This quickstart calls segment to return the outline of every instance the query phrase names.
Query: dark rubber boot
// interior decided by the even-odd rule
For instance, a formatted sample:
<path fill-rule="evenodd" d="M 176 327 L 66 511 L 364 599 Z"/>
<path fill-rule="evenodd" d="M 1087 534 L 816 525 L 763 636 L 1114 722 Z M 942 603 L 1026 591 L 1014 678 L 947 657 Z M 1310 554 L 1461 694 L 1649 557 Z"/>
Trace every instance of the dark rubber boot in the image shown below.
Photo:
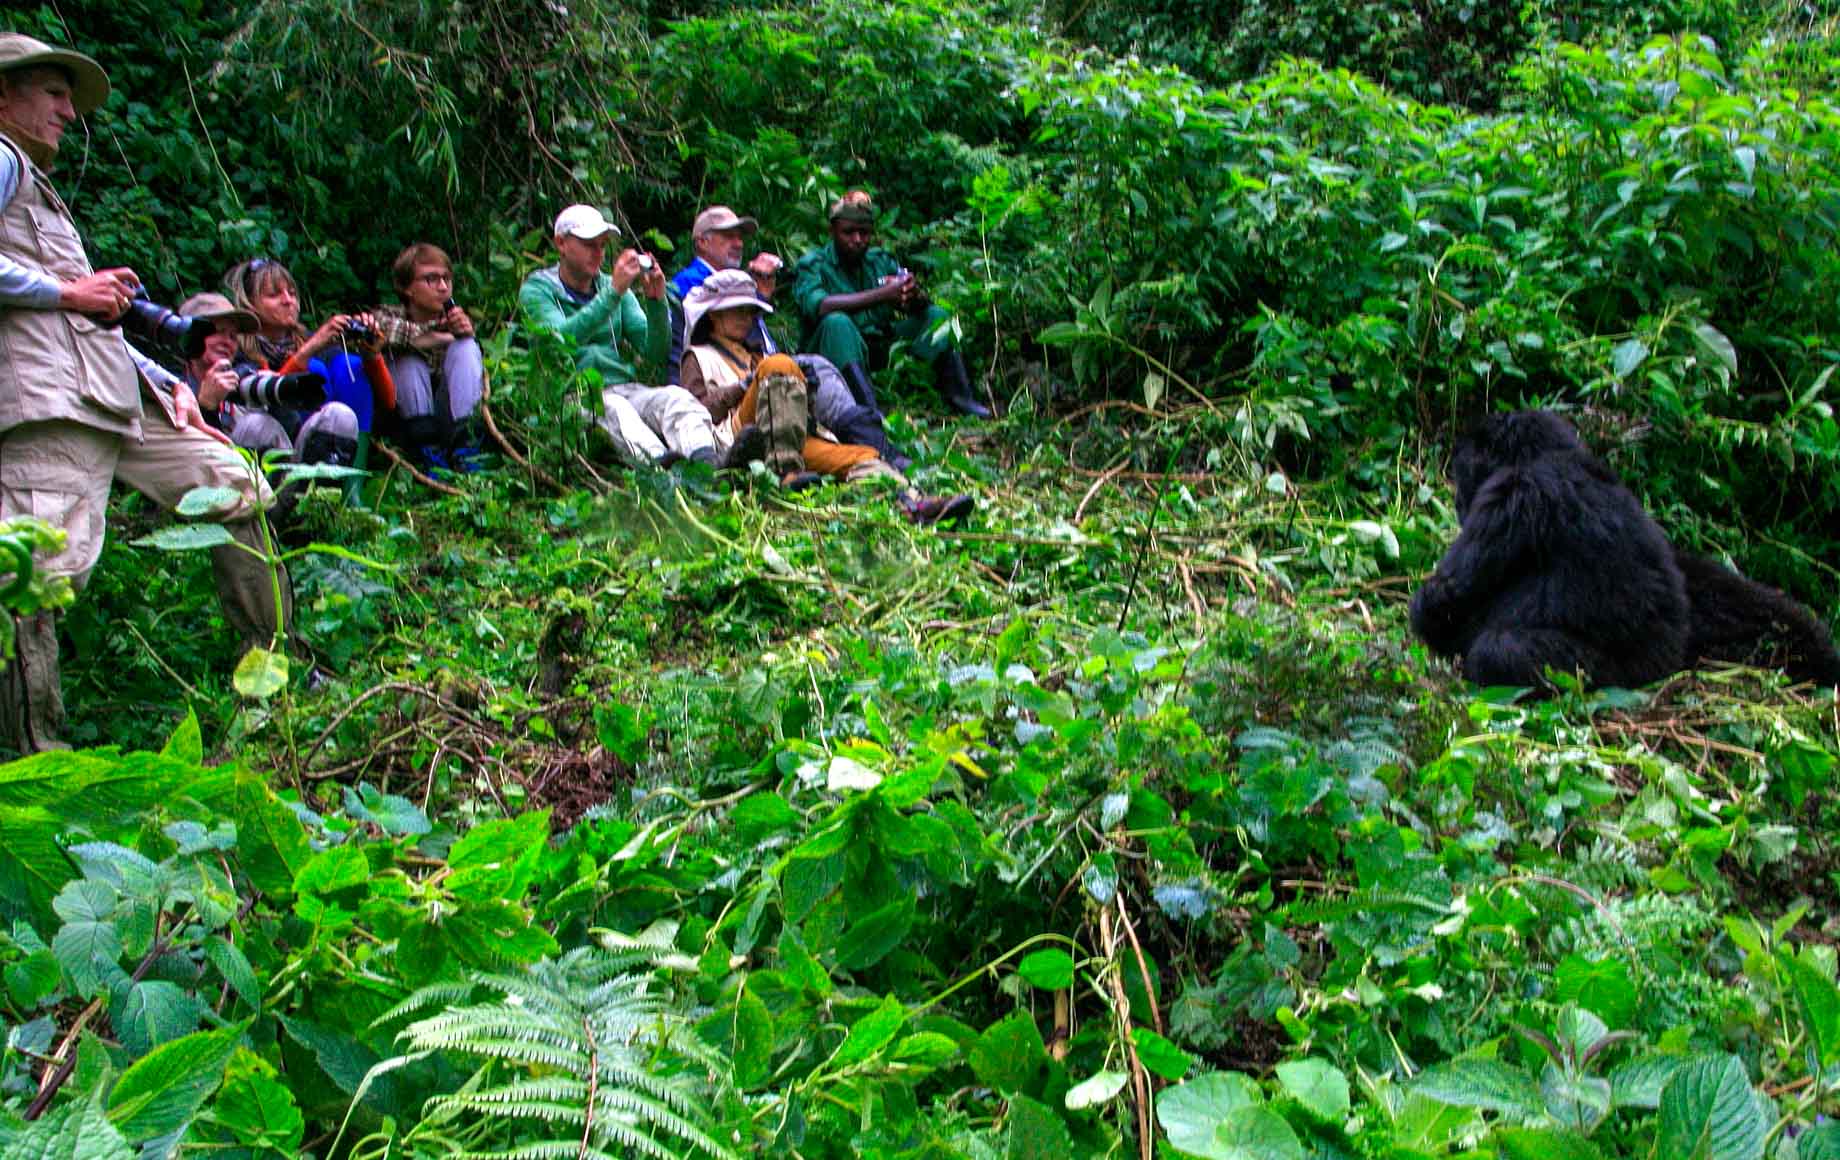
<path fill-rule="evenodd" d="M 961 354 L 955 350 L 947 350 L 938 356 L 933 365 L 936 385 L 943 400 L 955 410 L 974 417 L 987 419 L 992 416 L 991 410 L 976 398 L 972 392 L 969 375 Z"/>
<path fill-rule="evenodd" d="M 839 368 L 857 404 L 879 412 L 874 386 L 866 366 L 860 363 L 851 363 Z"/>
<path fill-rule="evenodd" d="M 767 433 L 756 425 L 751 424 L 742 428 L 737 434 L 735 441 L 721 461 L 720 467 L 724 470 L 746 470 L 751 462 L 766 459 L 769 448 Z"/>
<path fill-rule="evenodd" d="M 402 439 L 410 452 L 413 462 L 423 470 L 448 468 L 449 464 L 444 445 L 446 441 L 443 426 L 434 415 L 422 415 L 403 418 L 401 423 Z"/>
<path fill-rule="evenodd" d="M 902 505 L 912 523 L 923 526 L 936 524 L 951 526 L 961 522 L 975 509 L 975 501 L 968 495 L 930 497 L 913 494 L 902 499 Z"/>

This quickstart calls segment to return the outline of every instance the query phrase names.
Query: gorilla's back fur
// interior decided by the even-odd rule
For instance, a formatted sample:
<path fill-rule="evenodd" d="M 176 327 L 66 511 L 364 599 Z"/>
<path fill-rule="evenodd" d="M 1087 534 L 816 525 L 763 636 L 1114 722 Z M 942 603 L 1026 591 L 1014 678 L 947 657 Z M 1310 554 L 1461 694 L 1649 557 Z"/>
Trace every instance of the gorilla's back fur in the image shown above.
<path fill-rule="evenodd" d="M 1702 558 L 1677 553 L 1632 493 L 1586 448 L 1568 422 L 1548 411 L 1491 415 L 1459 443 L 1450 465 L 1461 533 L 1410 606 L 1413 629 L 1436 653 L 1461 658 L 1465 675 L 1478 683 L 1544 686 L 1546 668 L 1581 672 L 1591 683 L 1633 686 L 1650 683 L 1704 658 L 1783 665 L 1796 678 L 1840 681 L 1840 661 L 1821 622 L 1787 597 Z"/>

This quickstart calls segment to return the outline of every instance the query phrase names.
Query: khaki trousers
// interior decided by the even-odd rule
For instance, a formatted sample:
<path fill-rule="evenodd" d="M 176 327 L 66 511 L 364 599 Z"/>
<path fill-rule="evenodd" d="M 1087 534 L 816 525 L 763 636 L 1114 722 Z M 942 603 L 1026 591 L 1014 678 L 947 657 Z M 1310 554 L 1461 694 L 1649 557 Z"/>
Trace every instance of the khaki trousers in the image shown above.
<path fill-rule="evenodd" d="M 231 450 L 198 431 L 175 429 L 158 408 L 148 407 L 140 442 L 68 421 L 23 424 L 0 436 L 0 519 L 32 515 L 66 532 L 64 551 L 35 562 L 45 575 L 68 577 L 78 590 L 86 584 L 103 548 L 107 502 L 112 482 L 116 477 L 170 512 L 191 489 L 208 486 L 231 489 L 238 501 L 217 517 L 238 542 L 265 553 L 256 510 L 272 500 L 268 485 Z M 0 728 L 22 753 L 54 745 L 63 720 L 54 622 L 48 613 L 19 618 L 16 661 L 7 667 L 0 695 Z M 291 612 L 291 596 L 285 571 L 281 575 L 279 608 L 269 566 L 241 548 L 226 545 L 213 549 L 213 569 L 227 619 L 246 645 L 265 645 L 286 628 Z"/>

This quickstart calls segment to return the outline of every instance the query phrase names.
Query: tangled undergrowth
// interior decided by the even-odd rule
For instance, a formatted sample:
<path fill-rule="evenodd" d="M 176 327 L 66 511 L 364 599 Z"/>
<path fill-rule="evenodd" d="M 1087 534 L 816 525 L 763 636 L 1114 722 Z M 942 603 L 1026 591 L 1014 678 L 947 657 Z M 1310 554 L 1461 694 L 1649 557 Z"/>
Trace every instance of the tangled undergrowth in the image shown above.
<path fill-rule="evenodd" d="M 630 1154 L 1147 1155 L 1154 1139 L 1196 1156 L 1824 1156 L 1840 997 L 1833 980 L 1835 697 L 1742 669 L 1686 674 L 1649 692 L 1572 692 L 1533 704 L 1460 684 L 1408 637 L 1403 602 L 1450 534 L 1435 452 L 1399 455 L 1356 487 L 1297 483 L 1281 471 L 1183 463 L 1192 414 L 1140 433 L 1023 412 L 985 429 L 902 420 L 922 487 L 977 492 L 979 515 L 963 530 L 917 530 L 873 487 L 781 493 L 767 480 L 600 469 L 605 486 L 555 494 L 506 463 L 445 496 L 392 479 L 371 483 L 369 510 L 309 503 L 310 532 L 388 567 L 314 555 L 294 575 L 320 681 L 257 703 L 236 698 L 210 635 L 170 626 L 213 615 L 201 570 L 115 541 L 74 624 L 73 712 L 93 722 L 126 703 L 161 707 L 110 726 L 134 755 L 11 767 L 0 794 L 8 836 L 49 841 L 41 803 L 74 794 L 70 858 L 16 839 L 4 867 L 20 883 L 6 959 L 11 1115 L 42 1093 L 47 1113 L 0 1128 L 15 1142 L 92 1129 L 129 1143 L 167 1136 L 264 1155 Z M 173 602 L 139 622 L 142 592 Z M 201 741 L 239 761 L 212 766 Z"/>

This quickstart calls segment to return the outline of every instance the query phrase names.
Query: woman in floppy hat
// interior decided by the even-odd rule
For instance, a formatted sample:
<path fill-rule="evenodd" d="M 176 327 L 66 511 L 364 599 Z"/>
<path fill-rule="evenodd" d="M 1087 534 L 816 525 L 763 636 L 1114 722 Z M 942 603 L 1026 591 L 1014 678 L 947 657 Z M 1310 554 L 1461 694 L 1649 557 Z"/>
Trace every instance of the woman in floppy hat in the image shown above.
<path fill-rule="evenodd" d="M 748 342 L 758 318 L 774 309 L 758 297 L 753 279 L 741 269 L 715 271 L 687 296 L 684 303 L 687 345 L 680 368 L 680 383 L 708 409 L 716 424 L 718 441 L 727 445 L 748 425 L 758 426 L 767 436 L 766 464 L 785 482 L 810 482 L 816 474 L 851 481 L 882 475 L 898 481 L 903 508 L 917 524 L 959 520 L 974 507 L 970 496 L 925 497 L 910 487 L 904 477 L 869 447 L 840 443 L 812 421 L 804 376 L 792 358 L 783 354 L 764 356 Z"/>

